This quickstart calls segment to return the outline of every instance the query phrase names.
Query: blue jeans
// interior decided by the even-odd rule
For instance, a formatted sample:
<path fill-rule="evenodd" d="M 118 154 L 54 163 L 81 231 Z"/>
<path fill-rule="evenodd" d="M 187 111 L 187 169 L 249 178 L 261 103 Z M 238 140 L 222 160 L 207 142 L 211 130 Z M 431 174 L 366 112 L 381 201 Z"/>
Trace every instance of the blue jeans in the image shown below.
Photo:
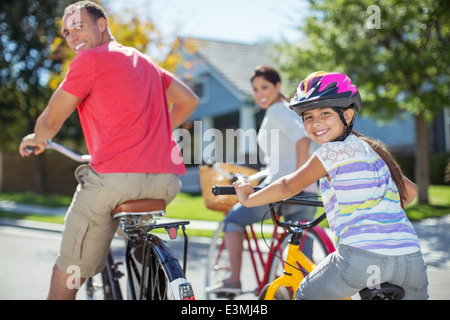
<path fill-rule="evenodd" d="M 296 293 L 296 299 L 321 300 L 342 299 L 349 298 L 363 289 L 370 286 L 374 286 L 386 282 L 397 285 L 403 288 L 405 292 L 404 300 L 421 300 L 428 299 L 428 294 L 427 289 L 428 283 L 425 264 L 421 252 L 397 256 L 392 256 L 379 254 L 345 245 L 339 245 L 338 250 L 332 253 L 319 264 L 301 283 Z"/>

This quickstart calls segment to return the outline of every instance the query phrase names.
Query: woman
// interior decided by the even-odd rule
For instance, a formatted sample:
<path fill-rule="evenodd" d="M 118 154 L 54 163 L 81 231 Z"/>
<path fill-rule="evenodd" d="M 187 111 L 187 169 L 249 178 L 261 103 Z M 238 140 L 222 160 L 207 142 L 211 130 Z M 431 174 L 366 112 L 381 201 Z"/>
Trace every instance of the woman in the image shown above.
<path fill-rule="evenodd" d="M 260 188 L 283 176 L 293 172 L 303 164 L 309 157 L 310 140 L 306 136 L 302 123 L 296 114 L 288 108 L 287 99 L 281 94 L 281 79 L 279 74 L 274 68 L 267 66 L 257 66 L 250 80 L 253 88 L 253 97 L 258 106 L 266 112 L 258 136 L 258 145 L 264 153 L 267 166 L 268 176 L 260 185 Z M 247 208 L 237 203 L 228 213 L 225 219 L 225 240 L 230 259 L 231 274 L 229 278 L 206 289 L 209 292 L 232 293 L 237 294 L 241 293 L 240 273 L 241 269 L 243 245 L 243 236 L 246 226 L 261 221 L 268 210 L 268 205 L 259 206 L 254 208 Z M 298 220 L 313 220 L 317 208 L 297 205 L 295 206 L 285 206 L 282 213 L 285 219 L 293 221 Z M 318 186 L 313 183 L 304 190 L 305 195 L 317 196 Z"/>

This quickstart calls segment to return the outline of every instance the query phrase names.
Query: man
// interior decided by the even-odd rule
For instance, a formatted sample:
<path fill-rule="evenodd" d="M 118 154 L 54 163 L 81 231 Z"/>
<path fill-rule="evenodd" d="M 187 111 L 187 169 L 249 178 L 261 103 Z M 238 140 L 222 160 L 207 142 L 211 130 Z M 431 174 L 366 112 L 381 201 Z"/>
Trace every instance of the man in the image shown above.
<path fill-rule="evenodd" d="M 81 165 L 75 173 L 79 183 L 66 216 L 66 223 L 60 250 L 53 271 L 48 299 L 75 299 L 78 288 L 71 289 L 67 284 L 74 266 L 80 268 L 81 284 L 86 277 L 92 276 L 104 267 L 111 240 L 117 228 L 117 222 L 111 219 L 110 212 L 119 204 L 132 199 L 155 198 L 170 202 L 180 190 L 180 182 L 177 175 L 186 173 L 184 165 L 172 157 L 180 156 L 175 141 L 172 137 L 172 130 L 184 122 L 194 110 L 198 103 L 198 98 L 190 89 L 171 74 L 157 65 L 147 56 L 130 47 L 125 47 L 116 42 L 109 31 L 106 16 L 102 7 L 90 1 L 80 1 L 67 7 L 64 12 L 62 31 L 69 47 L 77 53 L 64 80 L 52 96 L 47 106 L 36 122 L 34 133 L 24 137 L 18 150 L 22 156 L 28 156 L 27 147 L 34 146 L 36 156 L 45 150 L 46 141 L 56 135 L 67 118 L 77 108 L 88 150 L 92 158 L 90 165 Z M 169 111 L 168 103 L 172 104 Z"/>

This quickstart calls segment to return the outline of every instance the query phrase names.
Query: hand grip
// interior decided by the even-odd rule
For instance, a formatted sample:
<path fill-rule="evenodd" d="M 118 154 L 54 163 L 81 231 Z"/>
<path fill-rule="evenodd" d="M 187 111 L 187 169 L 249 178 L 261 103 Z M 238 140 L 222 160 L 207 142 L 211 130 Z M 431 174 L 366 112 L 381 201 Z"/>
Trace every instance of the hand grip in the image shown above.
<path fill-rule="evenodd" d="M 235 190 L 233 186 L 213 186 L 212 189 L 212 193 L 217 196 L 218 195 L 232 195 L 236 194 Z"/>
<path fill-rule="evenodd" d="M 236 193 L 236 192 L 233 186 L 213 186 L 212 189 L 212 193 L 217 196 L 218 195 L 235 195 Z M 253 189 L 255 192 L 260 190 L 263 188 L 261 187 L 253 187 Z"/>
<path fill-rule="evenodd" d="M 30 154 L 34 154 L 36 147 L 32 146 L 27 146 L 25 150 Z"/>

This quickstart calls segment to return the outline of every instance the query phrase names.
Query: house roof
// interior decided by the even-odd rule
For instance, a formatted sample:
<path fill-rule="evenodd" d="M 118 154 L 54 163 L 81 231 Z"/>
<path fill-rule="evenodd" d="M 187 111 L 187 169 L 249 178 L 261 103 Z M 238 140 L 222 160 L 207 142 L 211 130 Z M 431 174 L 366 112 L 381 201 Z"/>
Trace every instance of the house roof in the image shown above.
<path fill-rule="evenodd" d="M 196 54 L 216 72 L 218 73 L 235 88 L 238 92 L 242 93 L 246 96 L 251 94 L 252 89 L 249 79 L 255 67 L 262 64 L 269 65 L 275 65 L 270 59 L 270 49 L 266 46 L 258 45 L 254 45 L 213 40 L 195 39 L 189 39 L 194 43 Z"/>

